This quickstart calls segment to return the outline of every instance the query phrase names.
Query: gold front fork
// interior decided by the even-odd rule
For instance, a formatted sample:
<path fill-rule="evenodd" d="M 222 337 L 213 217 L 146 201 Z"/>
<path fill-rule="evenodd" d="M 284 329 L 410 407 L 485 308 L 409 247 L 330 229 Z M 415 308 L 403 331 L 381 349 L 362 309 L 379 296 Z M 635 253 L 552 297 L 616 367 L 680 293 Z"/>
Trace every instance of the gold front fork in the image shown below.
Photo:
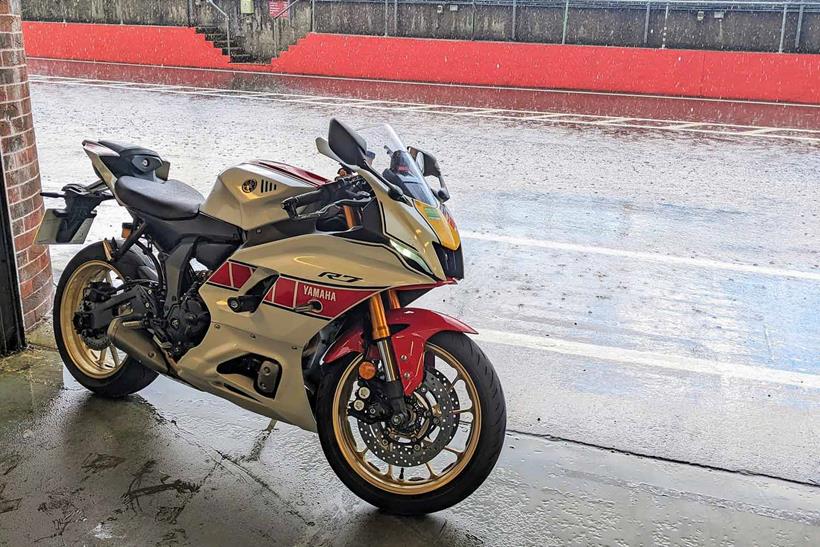
<path fill-rule="evenodd" d="M 390 338 L 390 332 L 386 317 L 384 304 L 380 293 L 369 298 L 369 306 L 371 318 L 372 338 L 376 344 L 384 367 L 385 377 L 388 382 L 393 382 L 400 379 L 400 371 L 396 363 Z M 343 210 L 348 229 L 355 227 L 358 223 L 356 212 L 350 206 L 344 206 Z M 400 308 L 400 302 L 394 290 L 388 290 L 388 299 L 391 309 Z"/>
<path fill-rule="evenodd" d="M 401 307 L 401 305 L 396 291 L 392 289 L 387 291 L 388 298 L 390 305 L 390 309 L 397 309 Z"/>
<path fill-rule="evenodd" d="M 392 346 L 390 342 L 390 332 L 381 295 L 377 294 L 370 298 L 369 303 L 372 327 L 372 337 L 375 342 L 384 366 L 385 377 L 388 382 L 393 382 L 400 379 L 400 372 L 396 362 Z"/>

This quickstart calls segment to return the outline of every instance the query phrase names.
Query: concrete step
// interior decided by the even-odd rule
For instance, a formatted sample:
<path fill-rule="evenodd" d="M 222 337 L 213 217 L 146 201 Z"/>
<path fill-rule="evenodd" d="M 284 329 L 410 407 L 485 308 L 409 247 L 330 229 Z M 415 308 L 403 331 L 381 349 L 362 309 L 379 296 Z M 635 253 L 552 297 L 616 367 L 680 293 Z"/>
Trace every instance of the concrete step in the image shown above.
<path fill-rule="evenodd" d="M 249 53 L 240 46 L 232 46 L 230 50 L 230 54 L 227 47 L 220 48 L 223 55 L 231 55 L 232 57 L 238 55 L 245 55 Z"/>
<path fill-rule="evenodd" d="M 237 54 L 232 52 L 231 59 L 231 63 L 249 63 L 253 61 L 253 56 L 249 54 L 245 53 L 241 53 Z"/>
<path fill-rule="evenodd" d="M 228 42 L 227 38 L 223 38 L 225 39 L 214 40 L 213 43 L 215 47 L 224 49 L 228 47 Z M 232 49 L 235 48 L 241 48 L 244 42 L 238 37 L 236 38 L 231 38 L 230 44 Z"/>
<path fill-rule="evenodd" d="M 203 34 L 216 33 L 221 31 L 218 27 L 210 26 L 198 26 L 194 28 L 197 33 Z"/>

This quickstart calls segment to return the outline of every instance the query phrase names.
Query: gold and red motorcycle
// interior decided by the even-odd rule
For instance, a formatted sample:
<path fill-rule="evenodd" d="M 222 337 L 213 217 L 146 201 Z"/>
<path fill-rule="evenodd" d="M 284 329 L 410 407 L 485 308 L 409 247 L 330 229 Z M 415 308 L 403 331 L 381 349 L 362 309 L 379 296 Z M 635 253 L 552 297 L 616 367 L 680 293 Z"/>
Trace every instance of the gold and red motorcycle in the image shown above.
<path fill-rule="evenodd" d="M 422 514 L 440 510 L 464 500 L 488 477 L 501 452 L 507 415 L 502 388 L 490 361 L 467 335 L 476 331 L 454 318 L 408 305 L 430 290 L 464 277 L 460 233 L 444 203 L 450 197 L 434 156 L 403 144 L 389 125 L 357 133 L 334 118 L 327 139 L 315 139 L 319 151 L 342 166 L 333 181 L 290 165 L 267 161 L 246 162 L 221 172 L 207 198 L 186 184 L 169 178 L 170 164 L 150 149 L 104 141 L 82 143 L 99 180 L 89 185 L 67 185 L 62 192 L 43 195 L 65 199 L 65 208 L 48 210 L 38 233 L 40 244 L 84 243 L 100 202 L 115 199 L 133 218 L 123 225 L 123 235 L 86 246 L 70 261 L 59 280 L 54 307 L 54 333 L 65 365 L 78 382 L 101 396 L 119 398 L 142 390 L 161 373 L 255 412 L 318 433 L 324 453 L 337 475 L 354 493 L 372 504 L 398 514 Z M 436 177 L 439 184 L 431 188 L 425 177 Z"/>

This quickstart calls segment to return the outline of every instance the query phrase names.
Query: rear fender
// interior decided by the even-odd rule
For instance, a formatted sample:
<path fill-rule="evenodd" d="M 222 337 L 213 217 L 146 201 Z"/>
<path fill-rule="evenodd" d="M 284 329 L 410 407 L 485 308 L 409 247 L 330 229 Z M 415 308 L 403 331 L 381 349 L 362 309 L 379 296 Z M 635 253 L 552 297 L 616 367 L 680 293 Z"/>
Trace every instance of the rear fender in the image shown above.
<path fill-rule="evenodd" d="M 399 331 L 390 336 L 401 375 L 405 395 L 411 395 L 422 382 L 424 374 L 424 348 L 427 341 L 437 333 L 446 331 L 476 334 L 475 330 L 457 319 L 429 310 L 414 308 L 401 308 L 387 311 L 386 317 L 392 332 Z M 351 353 L 361 354 L 364 350 L 363 328 L 359 326 L 351 329 L 342 334 L 329 349 L 324 358 L 324 363 L 331 363 Z"/>

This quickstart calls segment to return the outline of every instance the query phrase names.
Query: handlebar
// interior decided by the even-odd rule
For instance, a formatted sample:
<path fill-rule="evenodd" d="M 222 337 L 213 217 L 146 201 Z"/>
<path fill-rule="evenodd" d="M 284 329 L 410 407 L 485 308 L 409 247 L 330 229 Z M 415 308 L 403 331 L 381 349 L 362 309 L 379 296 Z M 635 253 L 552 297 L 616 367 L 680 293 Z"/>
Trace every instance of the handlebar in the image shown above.
<path fill-rule="evenodd" d="M 338 214 L 343 206 L 354 207 L 363 207 L 369 203 L 373 197 L 359 187 L 360 177 L 346 177 L 341 178 L 318 189 L 285 199 L 282 203 L 283 208 L 292 220 L 302 221 L 307 220 L 316 220 L 330 218 Z M 316 203 L 323 203 L 322 207 L 316 211 L 305 213 L 298 213 L 296 209 Z"/>
<path fill-rule="evenodd" d="M 290 208 L 294 209 L 303 206 L 322 201 L 325 197 L 326 192 L 324 188 L 320 188 L 320 189 L 295 196 L 294 196 L 283 201 L 283 205 L 286 209 Z"/>

